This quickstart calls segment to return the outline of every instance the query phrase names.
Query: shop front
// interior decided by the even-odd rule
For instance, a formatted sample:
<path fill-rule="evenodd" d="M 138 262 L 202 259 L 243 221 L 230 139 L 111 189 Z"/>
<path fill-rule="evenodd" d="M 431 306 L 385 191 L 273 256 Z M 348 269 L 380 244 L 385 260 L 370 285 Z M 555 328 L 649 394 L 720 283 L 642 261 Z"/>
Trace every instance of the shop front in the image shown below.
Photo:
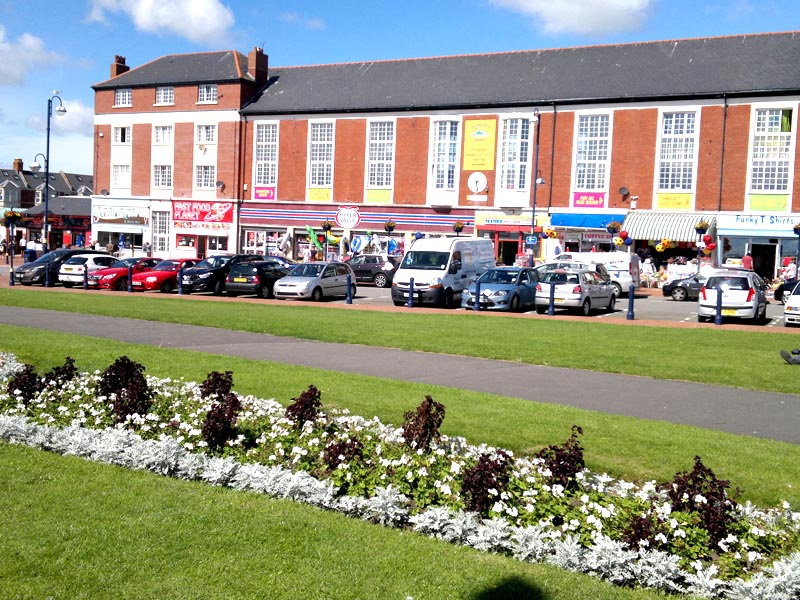
<path fill-rule="evenodd" d="M 547 216 L 537 213 L 533 235 L 531 232 L 532 216 L 529 210 L 527 214 L 485 210 L 475 212 L 475 225 L 478 236 L 485 237 L 493 240 L 497 257 L 502 263 L 507 265 L 518 264 L 525 261 L 523 257 L 533 255 L 538 261 L 542 255 L 542 246 L 540 236 L 543 226 L 547 226 Z M 532 245 L 527 240 L 536 240 Z"/>
<path fill-rule="evenodd" d="M 48 211 L 49 249 L 77 246 L 82 247 L 92 242 L 91 227 L 91 199 L 87 197 L 60 196 L 52 199 L 49 203 Z M 30 219 L 27 224 L 29 239 L 39 239 L 43 232 L 44 210 L 44 205 L 40 204 L 26 210 L 26 214 Z"/>
<path fill-rule="evenodd" d="M 741 265 L 743 257 L 749 253 L 753 260 L 753 270 L 764 278 L 773 279 L 779 276 L 783 267 L 790 262 L 796 260 L 798 253 L 798 237 L 794 232 L 794 225 L 800 222 L 800 214 L 778 215 L 763 213 L 721 213 L 717 218 L 717 235 L 720 260 L 723 265 Z"/>
<path fill-rule="evenodd" d="M 172 226 L 175 236 L 173 258 L 203 258 L 214 255 L 236 253 L 236 235 L 235 204 L 231 202 L 207 201 L 184 201 L 172 200 Z"/>
<path fill-rule="evenodd" d="M 561 211 L 553 209 L 550 216 L 550 226 L 554 228 L 562 241 L 565 250 L 576 252 L 605 251 L 612 250 L 612 237 L 605 228 L 608 224 L 614 222 L 622 223 L 626 214 L 617 212 L 577 210 Z"/>
<path fill-rule="evenodd" d="M 112 248 L 114 252 L 129 253 L 141 248 L 144 240 L 149 239 L 150 233 L 150 218 L 151 212 L 149 200 L 139 200 L 127 198 L 112 198 L 108 196 L 93 196 L 91 212 L 91 239 L 94 244 L 99 244 L 103 249 Z"/>

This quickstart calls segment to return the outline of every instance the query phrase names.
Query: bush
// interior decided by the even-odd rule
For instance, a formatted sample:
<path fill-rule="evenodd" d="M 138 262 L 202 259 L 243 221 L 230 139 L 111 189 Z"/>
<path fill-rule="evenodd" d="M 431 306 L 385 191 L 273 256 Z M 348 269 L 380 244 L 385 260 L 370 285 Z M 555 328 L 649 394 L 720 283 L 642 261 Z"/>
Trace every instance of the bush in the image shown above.
<path fill-rule="evenodd" d="M 15 397 L 15 392 L 20 391 L 19 396 L 26 407 L 44 388 L 44 382 L 38 375 L 34 366 L 26 363 L 21 371 L 15 374 L 9 381 L 7 388 L 7 392 L 10 396 Z"/>
<path fill-rule="evenodd" d="M 438 441 L 440 437 L 439 429 L 445 416 L 445 409 L 442 404 L 434 401 L 430 395 L 426 395 L 425 399 L 416 410 L 416 412 L 410 411 L 404 413 L 403 435 L 407 445 L 421 449 L 428 449 L 432 442 Z"/>
<path fill-rule="evenodd" d="M 126 356 L 120 357 L 102 373 L 98 388 L 98 393 L 109 398 L 113 395 L 117 398 L 113 403 L 113 413 L 118 422 L 124 421 L 130 416 L 136 414 L 143 416 L 147 414 L 152 404 L 153 398 L 153 393 L 150 389 L 144 375 L 144 366 L 133 361 Z"/>
<path fill-rule="evenodd" d="M 487 454 L 481 455 L 475 465 L 465 470 L 461 490 L 465 500 L 465 506 L 467 510 L 479 513 L 483 516 L 487 516 L 490 509 L 500 494 L 506 487 L 510 477 L 512 466 L 511 455 L 504 451 L 500 451 L 494 456 Z"/>
<path fill-rule="evenodd" d="M 60 367 L 55 367 L 50 371 L 45 374 L 44 378 L 45 384 L 53 380 L 57 385 L 62 386 L 79 375 L 73 358 L 67 356 L 65 359 L 64 365 Z"/>
<path fill-rule="evenodd" d="M 236 435 L 236 426 L 237 416 L 242 407 L 237 395 L 231 392 L 233 384 L 232 371 L 227 371 L 223 373 L 212 371 L 200 387 L 202 396 L 213 403 L 202 426 L 202 435 L 210 451 L 219 452 L 224 449 L 225 444 Z"/>
<path fill-rule="evenodd" d="M 546 466 L 552 474 L 553 479 L 560 483 L 566 489 L 573 489 L 576 484 L 575 476 L 585 468 L 583 449 L 578 440 L 578 435 L 582 435 L 583 431 L 579 426 L 573 425 L 571 437 L 562 445 L 551 445 L 540 451 L 536 456 L 544 460 Z"/>
<path fill-rule="evenodd" d="M 321 410 L 321 393 L 315 386 L 310 385 L 306 391 L 301 394 L 298 398 L 293 398 L 292 403 L 285 410 L 286 417 L 293 421 L 296 428 L 300 429 L 306 421 L 314 422 Z"/>
<path fill-rule="evenodd" d="M 201 385 L 200 388 L 202 396 L 210 400 L 219 402 L 224 400 L 232 390 L 233 384 L 232 371 L 227 371 L 223 373 L 212 371 Z"/>

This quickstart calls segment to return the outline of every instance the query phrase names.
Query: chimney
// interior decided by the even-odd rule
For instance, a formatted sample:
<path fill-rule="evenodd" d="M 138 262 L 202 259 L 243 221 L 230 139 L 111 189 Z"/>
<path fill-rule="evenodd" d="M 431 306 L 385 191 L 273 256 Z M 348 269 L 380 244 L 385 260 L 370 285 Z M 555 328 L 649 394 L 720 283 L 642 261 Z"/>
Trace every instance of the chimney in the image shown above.
<path fill-rule="evenodd" d="M 126 72 L 131 68 L 126 65 L 126 58 L 119 55 L 115 55 L 114 61 L 111 65 L 110 70 L 110 77 L 114 78 Z"/>
<path fill-rule="evenodd" d="M 248 73 L 255 81 L 259 85 L 266 83 L 268 76 L 268 56 L 263 52 L 263 48 L 258 47 L 254 47 L 248 56 Z"/>
<path fill-rule="evenodd" d="M 13 170 L 17 172 L 22 172 L 23 170 L 23 160 L 20 158 L 15 158 L 13 161 L 12 166 Z"/>

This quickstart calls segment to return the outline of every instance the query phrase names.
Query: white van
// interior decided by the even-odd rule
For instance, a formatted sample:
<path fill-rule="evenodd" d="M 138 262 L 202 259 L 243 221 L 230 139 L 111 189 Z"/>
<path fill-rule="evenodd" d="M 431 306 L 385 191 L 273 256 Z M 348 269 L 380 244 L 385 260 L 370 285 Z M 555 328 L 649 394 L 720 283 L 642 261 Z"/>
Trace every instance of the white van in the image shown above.
<path fill-rule="evenodd" d="M 617 287 L 618 295 L 628 294 L 631 284 L 636 289 L 641 288 L 641 276 L 640 259 L 637 254 L 619 251 L 611 252 L 563 252 L 556 257 L 556 261 L 576 261 L 603 264 L 611 277 L 612 283 Z"/>
<path fill-rule="evenodd" d="M 405 254 L 400 266 L 394 274 L 392 285 L 392 300 L 397 307 L 408 302 L 410 284 L 412 277 L 414 282 L 414 301 L 418 304 L 432 304 L 449 308 L 460 305 L 462 291 L 477 277 L 490 268 L 495 266 L 494 246 L 492 240 L 481 238 L 455 237 L 442 237 L 438 238 L 422 238 L 414 241 Z"/>

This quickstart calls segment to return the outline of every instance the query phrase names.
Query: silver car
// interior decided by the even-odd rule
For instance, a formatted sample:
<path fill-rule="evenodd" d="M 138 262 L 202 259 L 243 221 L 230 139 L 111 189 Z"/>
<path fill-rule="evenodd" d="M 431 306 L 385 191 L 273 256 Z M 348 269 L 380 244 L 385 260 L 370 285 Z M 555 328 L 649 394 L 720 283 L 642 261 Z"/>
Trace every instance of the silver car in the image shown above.
<path fill-rule="evenodd" d="M 348 276 L 349 278 L 351 298 L 356 295 L 356 278 L 350 267 L 345 262 L 306 262 L 297 265 L 284 277 L 276 281 L 273 291 L 275 299 L 308 299 L 319 301 L 326 297 L 337 296 L 346 296 L 348 292 Z"/>
<path fill-rule="evenodd" d="M 554 309 L 569 309 L 578 310 L 583 316 L 589 316 L 593 310 L 598 309 L 613 311 L 617 297 L 617 289 L 614 284 L 606 281 L 595 271 L 585 270 L 564 270 L 560 269 L 542 274 L 538 285 L 535 302 L 537 313 L 542 314 L 548 310 L 552 291 Z"/>
<path fill-rule="evenodd" d="M 714 319 L 717 313 L 718 289 L 721 293 L 720 313 L 722 318 L 733 318 L 746 319 L 754 323 L 763 322 L 766 312 L 766 285 L 759 275 L 752 271 L 740 270 L 719 270 L 710 273 L 700 292 L 698 300 L 698 321 L 702 322 Z"/>

